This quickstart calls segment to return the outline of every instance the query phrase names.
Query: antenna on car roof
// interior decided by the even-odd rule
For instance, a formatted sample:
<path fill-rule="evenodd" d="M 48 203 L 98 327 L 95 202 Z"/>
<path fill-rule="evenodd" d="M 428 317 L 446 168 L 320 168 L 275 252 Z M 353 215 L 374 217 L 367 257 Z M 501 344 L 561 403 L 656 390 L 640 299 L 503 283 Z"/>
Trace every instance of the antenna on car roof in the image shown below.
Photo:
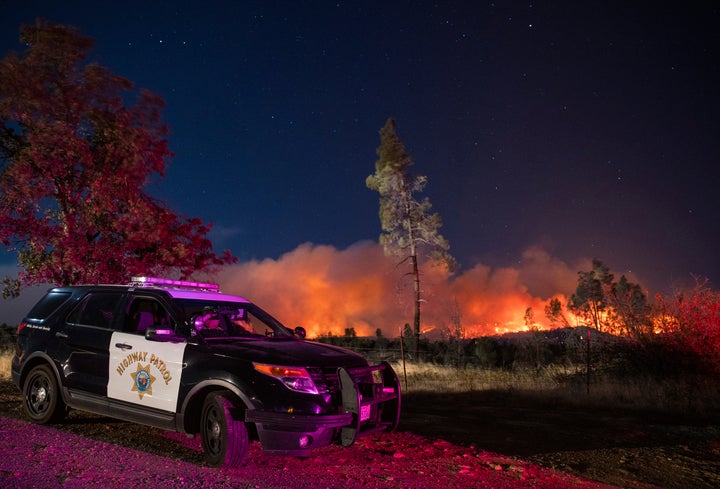
<path fill-rule="evenodd" d="M 220 292 L 220 288 L 219 284 L 177 280 L 155 277 L 149 277 L 141 276 L 139 277 L 132 277 L 130 285 L 138 287 L 149 287 L 153 286 L 158 287 L 169 287 L 182 288 L 197 289 L 212 292 Z"/>

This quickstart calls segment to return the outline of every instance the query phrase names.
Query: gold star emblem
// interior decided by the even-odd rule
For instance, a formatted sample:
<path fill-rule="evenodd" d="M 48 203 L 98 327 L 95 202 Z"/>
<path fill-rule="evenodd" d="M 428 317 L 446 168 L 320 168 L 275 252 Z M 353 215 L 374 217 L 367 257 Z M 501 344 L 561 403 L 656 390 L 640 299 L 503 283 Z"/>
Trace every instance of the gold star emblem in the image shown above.
<path fill-rule="evenodd" d="M 144 367 L 138 362 L 136 372 L 130 373 L 133 380 L 133 386 L 131 391 L 137 391 L 140 399 L 142 399 L 145 394 L 152 395 L 152 384 L 156 378 L 150 374 L 150 364 Z"/>

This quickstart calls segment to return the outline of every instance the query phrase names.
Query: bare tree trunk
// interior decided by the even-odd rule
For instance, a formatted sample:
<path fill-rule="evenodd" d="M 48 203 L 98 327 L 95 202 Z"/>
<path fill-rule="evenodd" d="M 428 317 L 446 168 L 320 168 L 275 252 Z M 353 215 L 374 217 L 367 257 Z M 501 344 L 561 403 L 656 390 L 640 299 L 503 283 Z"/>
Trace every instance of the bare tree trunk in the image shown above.
<path fill-rule="evenodd" d="M 416 362 L 419 362 L 420 358 L 419 354 L 420 346 L 420 309 L 421 305 L 420 282 L 417 255 L 413 253 L 412 257 L 412 261 L 414 288 L 414 300 L 415 304 L 414 319 L 415 353 Z"/>
<path fill-rule="evenodd" d="M 404 330 L 401 326 L 400 331 L 400 344 L 401 358 L 403 369 L 404 382 L 406 392 L 408 387 L 407 382 L 406 362 L 404 346 Z M 408 326 L 410 325 L 405 325 Z"/>
<path fill-rule="evenodd" d="M 405 227 L 407 232 L 412 269 L 414 298 L 414 314 L 413 329 L 415 337 L 415 361 L 419 363 L 420 337 L 420 313 L 421 299 L 420 276 L 418 261 L 418 256 L 416 239 L 414 231 L 414 223 L 412 219 L 410 203 L 411 197 L 407 182 L 404 177 L 401 179 L 403 191 L 403 199 L 405 210 Z"/>
<path fill-rule="evenodd" d="M 590 352 L 591 346 L 591 332 L 590 328 L 587 328 L 587 334 L 586 357 L 586 388 L 588 396 L 590 393 L 591 369 L 591 350 Z"/>

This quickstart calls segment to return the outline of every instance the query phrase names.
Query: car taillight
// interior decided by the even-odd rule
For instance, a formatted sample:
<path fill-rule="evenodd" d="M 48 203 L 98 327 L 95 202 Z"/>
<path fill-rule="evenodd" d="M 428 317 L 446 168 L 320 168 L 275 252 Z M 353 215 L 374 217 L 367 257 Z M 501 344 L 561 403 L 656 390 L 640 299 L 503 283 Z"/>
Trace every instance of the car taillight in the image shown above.
<path fill-rule="evenodd" d="M 16 335 L 20 335 L 18 334 L 28 325 L 24 322 L 20 322 L 17 328 Z"/>

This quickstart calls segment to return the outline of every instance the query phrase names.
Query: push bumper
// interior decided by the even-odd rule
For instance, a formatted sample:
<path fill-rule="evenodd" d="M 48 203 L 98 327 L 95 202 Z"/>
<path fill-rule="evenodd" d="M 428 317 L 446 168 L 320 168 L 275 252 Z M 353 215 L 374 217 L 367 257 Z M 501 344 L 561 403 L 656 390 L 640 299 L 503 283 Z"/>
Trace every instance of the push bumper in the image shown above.
<path fill-rule="evenodd" d="M 398 427 L 401 403 L 400 385 L 396 374 L 386 361 L 378 365 L 356 368 L 339 368 L 337 373 L 342 404 L 339 414 L 329 415 L 304 415 L 253 410 L 246 411 L 245 421 L 255 423 L 261 444 L 266 453 L 280 455 L 307 456 L 312 449 L 328 445 L 337 441 L 343 446 L 350 446 L 360 437 L 383 431 L 392 431 Z"/>
<path fill-rule="evenodd" d="M 344 446 L 351 446 L 357 438 L 381 431 L 394 431 L 397 427 L 399 422 L 401 406 L 401 398 L 400 385 L 398 378 L 391 366 L 386 361 L 374 366 L 348 369 L 340 368 L 338 372 L 342 395 L 343 411 L 352 415 L 352 422 L 342 427 L 340 443 Z"/>

